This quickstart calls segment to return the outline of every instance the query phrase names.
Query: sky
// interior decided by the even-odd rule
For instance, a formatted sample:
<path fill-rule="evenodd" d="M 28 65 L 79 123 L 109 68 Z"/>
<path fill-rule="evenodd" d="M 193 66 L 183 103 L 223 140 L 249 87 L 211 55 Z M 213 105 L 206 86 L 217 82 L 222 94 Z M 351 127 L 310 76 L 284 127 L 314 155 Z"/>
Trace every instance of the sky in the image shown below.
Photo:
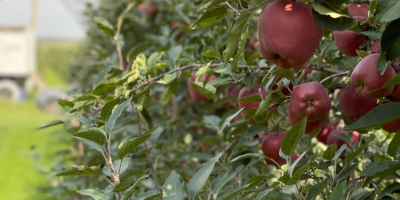
<path fill-rule="evenodd" d="M 82 40 L 85 36 L 85 19 L 82 13 L 87 2 L 96 3 L 98 0 L 38 0 L 38 5 L 37 28 L 36 32 L 39 40 Z M 27 26 L 30 21 L 31 0 L 0 0 L 0 27 L 14 27 Z"/>

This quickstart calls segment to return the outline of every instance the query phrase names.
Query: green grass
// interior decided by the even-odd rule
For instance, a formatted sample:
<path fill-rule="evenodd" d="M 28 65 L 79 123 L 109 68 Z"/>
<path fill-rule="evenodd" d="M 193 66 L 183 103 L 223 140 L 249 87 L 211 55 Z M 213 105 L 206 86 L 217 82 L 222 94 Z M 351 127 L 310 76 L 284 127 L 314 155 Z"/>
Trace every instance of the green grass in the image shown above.
<path fill-rule="evenodd" d="M 2 113 L 2 117 L 0 121 L 0 156 L 1 160 L 0 169 L 1 174 L 0 183 L 1 193 L 0 200 L 11 200 L 45 199 L 43 194 L 37 193 L 36 188 L 47 184 L 45 176 L 38 171 L 33 156 L 41 155 L 38 162 L 50 167 L 51 160 L 55 157 L 55 153 L 61 149 L 66 148 L 66 143 L 59 139 L 62 128 L 61 126 L 36 131 L 35 128 L 43 124 L 62 116 L 52 116 L 39 111 L 31 101 L 19 103 L 0 101 L 0 109 Z"/>
<path fill-rule="evenodd" d="M 48 200 L 43 192 L 42 194 L 36 189 L 50 184 L 46 178 L 55 174 L 44 174 L 38 170 L 38 166 L 42 165 L 50 169 L 56 157 L 56 151 L 68 148 L 68 143 L 59 138 L 66 135 L 62 130 L 62 126 L 57 126 L 46 129 L 36 131 L 35 128 L 50 121 L 57 119 L 64 118 L 64 116 L 57 116 L 44 113 L 37 108 L 34 103 L 35 92 L 30 92 L 28 100 L 24 102 L 14 102 L 0 101 L 0 112 L 2 115 L 0 119 L 0 191 L 0 200 Z M 61 88 L 68 89 L 67 76 L 70 63 L 73 62 L 74 56 L 79 50 L 79 43 L 75 42 L 38 42 L 38 71 L 40 76 L 49 88 Z"/>

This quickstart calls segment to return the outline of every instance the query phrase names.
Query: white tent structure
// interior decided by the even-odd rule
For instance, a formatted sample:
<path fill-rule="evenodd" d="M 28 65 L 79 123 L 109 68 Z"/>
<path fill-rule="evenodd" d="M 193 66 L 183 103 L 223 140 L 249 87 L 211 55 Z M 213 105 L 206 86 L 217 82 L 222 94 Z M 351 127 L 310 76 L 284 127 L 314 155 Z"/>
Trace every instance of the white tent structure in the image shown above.
<path fill-rule="evenodd" d="M 96 0 L 38 0 L 37 11 L 37 18 L 36 35 L 39 40 L 82 40 L 85 36 L 85 28 L 84 23 L 85 19 L 83 13 L 86 3 L 96 3 Z M 26 27 L 30 24 L 31 8 L 31 4 L 32 0 L 0 0 L 0 27 Z"/>

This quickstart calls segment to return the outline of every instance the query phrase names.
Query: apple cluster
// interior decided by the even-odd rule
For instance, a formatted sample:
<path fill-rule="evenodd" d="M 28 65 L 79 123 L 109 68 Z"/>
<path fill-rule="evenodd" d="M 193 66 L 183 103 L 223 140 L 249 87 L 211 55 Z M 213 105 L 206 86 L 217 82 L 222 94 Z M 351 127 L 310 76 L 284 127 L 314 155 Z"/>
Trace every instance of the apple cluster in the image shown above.
<path fill-rule="evenodd" d="M 315 22 L 312 12 L 312 7 L 304 3 L 286 0 L 276 0 L 266 5 L 260 14 L 258 24 L 258 33 L 260 50 L 263 57 L 267 60 L 275 64 L 278 68 L 302 70 L 306 69 L 306 64 L 321 41 L 323 33 L 323 28 Z M 382 76 L 378 70 L 377 66 L 379 55 L 380 42 L 375 42 L 369 47 L 373 53 L 363 58 L 356 66 L 350 76 L 350 86 L 341 89 L 338 98 L 343 116 L 349 122 L 354 122 L 378 105 L 378 99 L 384 97 L 393 101 L 400 101 L 400 85 L 386 87 L 382 87 L 396 72 L 400 72 L 400 65 L 396 68 L 389 64 Z M 281 91 L 283 95 L 290 95 L 287 111 L 290 125 L 295 125 L 303 119 L 307 119 L 305 133 L 322 130 L 317 136 L 318 140 L 326 144 L 336 143 L 339 149 L 345 142 L 336 135 L 344 134 L 348 131 L 344 129 L 336 129 L 334 125 L 328 121 L 331 108 L 331 99 L 321 82 L 312 81 L 285 88 Z M 364 35 L 351 31 L 333 31 L 334 41 L 340 51 L 347 56 L 358 56 L 357 52 L 368 38 Z M 279 151 L 282 141 L 286 134 L 285 132 L 272 132 L 266 134 L 262 140 L 262 149 L 265 155 L 270 158 L 265 161 L 270 165 L 283 164 L 287 161 L 279 156 Z M 244 87 L 239 90 L 237 86 L 227 87 L 223 92 L 224 98 L 236 97 L 240 99 L 252 96 L 258 96 L 263 99 L 270 95 L 264 88 L 257 84 L 249 88 Z M 255 119 L 250 114 L 255 112 L 260 105 L 260 101 L 238 101 L 236 105 L 224 104 L 223 107 L 230 108 L 237 106 L 244 109 L 240 115 L 250 123 L 257 123 Z M 368 17 L 368 4 L 350 3 L 348 7 L 349 14 L 355 19 L 364 23 L 364 29 L 370 28 L 370 23 L 366 22 Z M 207 101 L 210 100 L 194 89 L 195 72 L 188 82 L 190 98 L 196 101 Z M 400 129 L 400 119 L 388 123 L 382 126 L 385 131 L 394 132 Z M 354 131 L 350 142 L 346 142 L 350 146 L 360 141 L 360 134 Z M 216 76 L 203 74 L 198 81 L 202 83 L 216 79 Z M 275 111 L 275 107 L 270 107 L 267 111 L 265 121 L 259 123 L 265 123 Z M 274 84 L 270 89 L 274 90 L 279 87 Z M 290 157 L 295 158 L 296 154 Z"/>

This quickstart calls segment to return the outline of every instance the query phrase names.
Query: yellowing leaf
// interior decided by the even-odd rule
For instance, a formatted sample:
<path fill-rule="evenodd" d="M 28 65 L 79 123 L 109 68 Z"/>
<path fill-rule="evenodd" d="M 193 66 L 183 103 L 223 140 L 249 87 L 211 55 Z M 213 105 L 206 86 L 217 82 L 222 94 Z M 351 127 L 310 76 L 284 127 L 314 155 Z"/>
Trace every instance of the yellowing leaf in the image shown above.
<path fill-rule="evenodd" d="M 147 69 L 146 58 L 144 54 L 139 54 L 136 58 L 134 62 L 134 68 L 133 66 L 132 70 L 135 68 L 140 70 L 147 71 Z"/>

